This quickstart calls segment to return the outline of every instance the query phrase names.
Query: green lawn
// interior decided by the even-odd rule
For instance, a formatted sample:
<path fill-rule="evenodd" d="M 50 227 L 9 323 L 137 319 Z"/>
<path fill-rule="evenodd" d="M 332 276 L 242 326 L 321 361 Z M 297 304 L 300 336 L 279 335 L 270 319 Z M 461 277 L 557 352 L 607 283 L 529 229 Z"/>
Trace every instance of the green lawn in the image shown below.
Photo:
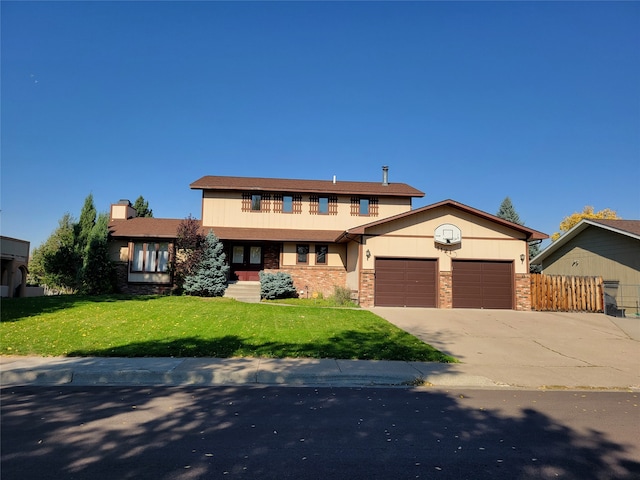
<path fill-rule="evenodd" d="M 48 297 L 4 299 L 1 306 L 0 351 L 3 355 L 82 356 L 131 356 L 217 357 L 221 358 L 249 356 L 278 358 L 298 357 L 452 362 L 456 361 L 366 310 L 243 303 L 231 299 L 170 296 L 113 296 L 101 297 L 56 296 Z"/>

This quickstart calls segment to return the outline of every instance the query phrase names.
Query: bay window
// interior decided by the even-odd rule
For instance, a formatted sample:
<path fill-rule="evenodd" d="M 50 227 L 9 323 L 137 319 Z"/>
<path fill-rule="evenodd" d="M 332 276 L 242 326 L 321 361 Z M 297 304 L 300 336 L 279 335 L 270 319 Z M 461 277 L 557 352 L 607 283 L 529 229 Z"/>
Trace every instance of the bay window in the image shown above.
<path fill-rule="evenodd" d="M 169 264 L 169 243 L 133 243 L 133 252 L 131 262 L 131 272 L 158 273 L 167 273 Z"/>

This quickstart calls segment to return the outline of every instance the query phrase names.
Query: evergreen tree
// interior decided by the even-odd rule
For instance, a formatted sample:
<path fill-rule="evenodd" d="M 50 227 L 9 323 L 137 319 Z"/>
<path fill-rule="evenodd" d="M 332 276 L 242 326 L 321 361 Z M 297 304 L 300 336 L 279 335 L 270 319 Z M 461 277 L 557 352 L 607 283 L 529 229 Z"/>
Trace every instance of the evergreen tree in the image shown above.
<path fill-rule="evenodd" d="M 81 256 L 83 256 L 88 243 L 89 236 L 96 223 L 97 212 L 94 203 L 92 194 L 89 194 L 86 198 L 81 212 L 79 221 L 74 230 L 76 237 L 75 241 L 77 250 Z"/>
<path fill-rule="evenodd" d="M 68 212 L 63 216 L 58 227 L 43 244 L 34 250 L 30 262 L 29 283 L 45 286 L 64 293 L 74 293 L 78 292 L 92 294 L 111 293 L 115 288 L 115 270 L 109 258 L 107 241 L 109 216 L 105 212 L 97 216 L 92 194 L 86 197 L 78 223 Z"/>
<path fill-rule="evenodd" d="M 74 293 L 78 288 L 82 265 L 82 257 L 76 247 L 76 225 L 72 216 L 68 212 L 60 219 L 58 227 L 47 240 L 44 244 L 33 252 L 33 265 L 29 265 L 33 270 L 33 278 L 40 284 L 68 293 Z"/>
<path fill-rule="evenodd" d="M 297 291 L 293 283 L 293 279 L 289 273 L 283 272 L 270 273 L 260 272 L 259 274 L 261 286 L 261 298 L 268 299 L 293 298 L 297 297 Z"/>
<path fill-rule="evenodd" d="M 115 289 L 115 269 L 109 257 L 108 238 L 108 229 L 109 215 L 105 213 L 101 213 L 98 217 L 95 226 L 91 231 L 89 237 L 84 260 L 84 265 L 82 277 L 82 293 L 94 295 L 112 293 Z"/>
<path fill-rule="evenodd" d="M 514 207 L 510 198 L 507 196 L 502 202 L 496 215 L 498 217 L 520 225 L 524 225 Z M 539 242 L 528 243 L 528 255 L 530 259 L 536 256 L 539 252 Z M 530 266 L 530 273 L 537 273 L 540 268 L 539 266 Z"/>
<path fill-rule="evenodd" d="M 520 225 L 524 225 L 523 224 L 513 206 L 511 199 L 507 196 L 502 202 L 498 211 L 496 214 L 498 217 L 512 222 Z"/>
<path fill-rule="evenodd" d="M 185 293 L 190 295 L 211 297 L 224 295 L 227 285 L 227 278 L 229 267 L 225 262 L 226 258 L 222 244 L 212 231 L 209 231 L 202 246 L 202 252 L 200 260 L 193 274 L 185 277 L 183 286 Z"/>
<path fill-rule="evenodd" d="M 137 217 L 153 217 L 153 213 L 149 206 L 148 200 L 146 202 L 144 198 L 141 194 L 136 200 L 133 206 L 137 213 Z"/>

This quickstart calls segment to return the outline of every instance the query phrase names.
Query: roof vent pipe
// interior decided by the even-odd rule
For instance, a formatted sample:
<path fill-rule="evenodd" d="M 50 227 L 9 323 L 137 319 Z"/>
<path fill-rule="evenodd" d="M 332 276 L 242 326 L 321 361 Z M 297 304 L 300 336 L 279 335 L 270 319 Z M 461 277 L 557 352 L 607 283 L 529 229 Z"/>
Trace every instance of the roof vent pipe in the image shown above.
<path fill-rule="evenodd" d="M 333 175 L 333 184 L 336 184 L 336 175 Z"/>
<path fill-rule="evenodd" d="M 384 166 L 382 167 L 383 173 L 383 179 L 382 184 L 383 186 L 387 186 L 389 185 L 388 178 L 388 166 Z"/>

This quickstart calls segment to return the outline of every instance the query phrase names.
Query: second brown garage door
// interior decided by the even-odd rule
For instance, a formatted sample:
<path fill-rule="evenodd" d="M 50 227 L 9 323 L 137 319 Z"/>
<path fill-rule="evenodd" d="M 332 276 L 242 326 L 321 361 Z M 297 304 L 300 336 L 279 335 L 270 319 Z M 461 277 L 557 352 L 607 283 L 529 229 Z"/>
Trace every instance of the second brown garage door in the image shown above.
<path fill-rule="evenodd" d="M 375 266 L 375 306 L 436 307 L 437 260 L 411 259 L 376 259 Z"/>
<path fill-rule="evenodd" d="M 453 308 L 513 309 L 513 278 L 511 262 L 465 261 L 452 261 Z"/>

